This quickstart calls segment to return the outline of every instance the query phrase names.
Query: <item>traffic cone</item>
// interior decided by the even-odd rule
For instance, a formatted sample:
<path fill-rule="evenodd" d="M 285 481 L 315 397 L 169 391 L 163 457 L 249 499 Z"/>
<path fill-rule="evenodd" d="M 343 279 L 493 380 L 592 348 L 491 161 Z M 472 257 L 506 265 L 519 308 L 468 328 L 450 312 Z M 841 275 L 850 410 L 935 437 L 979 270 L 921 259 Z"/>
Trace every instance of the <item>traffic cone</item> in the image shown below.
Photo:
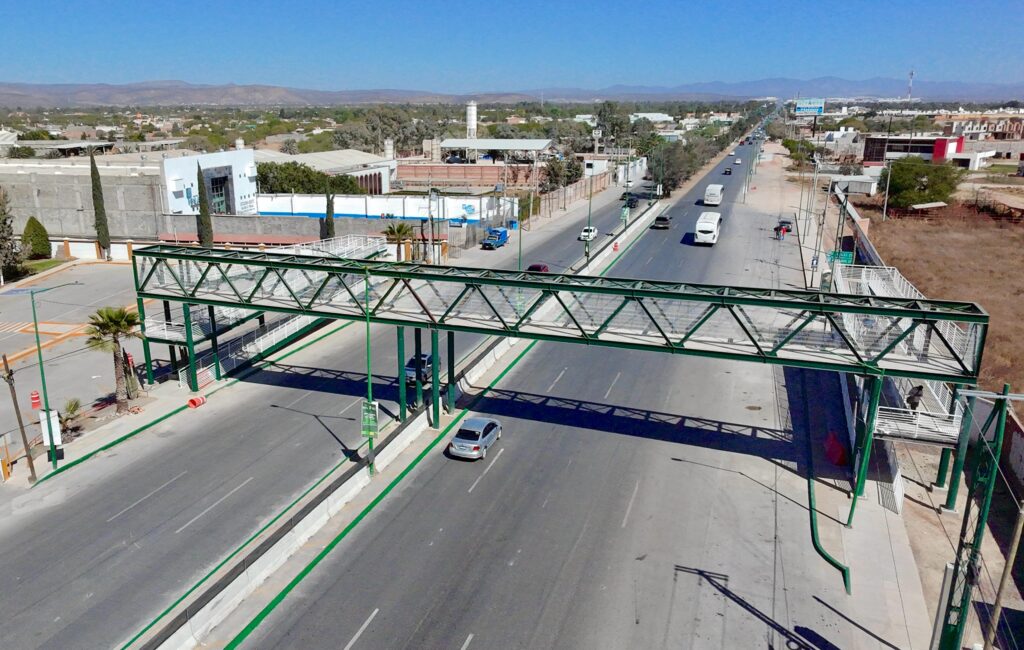
<path fill-rule="evenodd" d="M 840 466 L 845 466 L 849 463 L 845 448 L 834 431 L 830 431 L 824 444 L 826 455 L 829 460 L 833 465 Z"/>
<path fill-rule="evenodd" d="M 31 404 L 31 408 L 38 411 L 41 407 L 41 401 L 40 396 L 38 391 L 31 391 L 30 396 Z"/>
<path fill-rule="evenodd" d="M 613 243 L 613 252 L 618 252 L 619 250 L 619 245 L 617 241 Z"/>

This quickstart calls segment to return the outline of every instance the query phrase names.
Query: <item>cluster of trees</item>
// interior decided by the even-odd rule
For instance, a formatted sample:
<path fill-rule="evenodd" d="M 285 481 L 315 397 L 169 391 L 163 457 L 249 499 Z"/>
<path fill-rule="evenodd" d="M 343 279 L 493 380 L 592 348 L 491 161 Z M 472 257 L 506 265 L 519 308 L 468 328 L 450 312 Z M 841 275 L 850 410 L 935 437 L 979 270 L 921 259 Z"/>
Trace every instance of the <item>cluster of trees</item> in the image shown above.
<path fill-rule="evenodd" d="M 541 184 L 541 192 L 549 192 L 559 188 L 576 182 L 583 177 L 584 171 L 582 163 L 574 157 L 570 157 L 564 160 L 560 159 L 550 160 L 547 164 L 545 176 Z"/>
<path fill-rule="evenodd" d="M 267 162 L 257 164 L 257 181 L 261 193 L 281 193 L 318 194 L 326 192 L 341 194 L 363 194 L 364 192 L 355 179 L 349 176 L 331 176 L 300 163 L 295 162 L 277 163 Z"/>
<path fill-rule="evenodd" d="M 880 179 L 879 187 L 888 187 L 888 204 L 898 208 L 905 208 L 917 204 L 935 202 L 947 202 L 964 176 L 964 171 L 949 164 L 934 164 L 913 155 L 895 161 L 884 170 Z"/>
<path fill-rule="evenodd" d="M 23 231 L 20 249 L 14 240 L 13 217 L 9 209 L 9 200 L 6 192 L 0 187 L 0 273 L 7 282 L 24 274 L 23 261 L 30 259 L 48 259 L 51 255 L 51 247 L 48 234 L 44 226 L 34 217 L 30 217 Z"/>

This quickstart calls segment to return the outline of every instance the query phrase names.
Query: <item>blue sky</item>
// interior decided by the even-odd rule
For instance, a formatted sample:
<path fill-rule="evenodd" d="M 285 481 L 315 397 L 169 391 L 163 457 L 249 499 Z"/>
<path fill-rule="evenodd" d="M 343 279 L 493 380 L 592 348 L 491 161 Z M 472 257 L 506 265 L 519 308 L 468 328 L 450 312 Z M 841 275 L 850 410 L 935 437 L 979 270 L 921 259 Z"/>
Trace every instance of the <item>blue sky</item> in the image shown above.
<path fill-rule="evenodd" d="M 0 0 L 5 23 L 0 46 L 0 81 L 48 83 L 125 82 L 174 78 L 196 83 L 259 83 L 321 89 L 392 88 L 460 92 L 568 87 L 599 88 L 614 84 L 671 85 L 702 81 L 740 81 L 774 77 L 904 78 L 911 67 L 919 80 L 1024 82 L 1024 51 L 1020 47 L 1024 10 L 1021 0 L 955 2 L 951 0 L 844 1 L 655 1 L 651 2 L 535 0 L 411 0 L 333 1 L 325 0 L 169 1 L 73 0 L 64 2 Z"/>

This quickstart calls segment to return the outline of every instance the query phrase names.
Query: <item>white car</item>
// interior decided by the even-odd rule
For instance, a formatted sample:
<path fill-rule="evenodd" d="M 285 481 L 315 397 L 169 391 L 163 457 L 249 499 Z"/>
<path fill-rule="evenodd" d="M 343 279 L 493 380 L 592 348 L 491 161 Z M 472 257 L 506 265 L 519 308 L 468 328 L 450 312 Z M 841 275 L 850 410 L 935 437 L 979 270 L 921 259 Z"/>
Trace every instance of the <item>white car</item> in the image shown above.
<path fill-rule="evenodd" d="M 730 154 L 732 156 L 733 156 L 737 155 L 737 151 L 733 150 Z"/>
<path fill-rule="evenodd" d="M 736 158 L 734 162 L 735 165 L 740 165 L 742 164 L 742 160 L 740 158 Z"/>
<path fill-rule="evenodd" d="M 592 226 L 587 226 L 589 227 L 584 227 L 579 236 L 577 240 L 584 241 L 593 241 L 596 237 L 598 232 L 597 228 Z"/>

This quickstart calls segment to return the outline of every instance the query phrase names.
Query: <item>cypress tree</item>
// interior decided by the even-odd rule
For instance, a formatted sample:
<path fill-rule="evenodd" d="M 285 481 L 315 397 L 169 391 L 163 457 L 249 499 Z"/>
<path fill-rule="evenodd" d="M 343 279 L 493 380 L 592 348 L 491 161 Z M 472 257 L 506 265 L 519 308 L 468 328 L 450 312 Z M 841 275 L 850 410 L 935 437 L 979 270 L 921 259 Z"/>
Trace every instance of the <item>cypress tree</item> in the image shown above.
<path fill-rule="evenodd" d="M 0 186 L 0 277 L 11 280 L 22 273 L 21 257 L 14 240 L 13 221 L 13 216 L 9 211 L 7 193 Z"/>
<path fill-rule="evenodd" d="M 47 230 L 33 215 L 28 220 L 22 234 L 22 250 L 27 251 L 28 255 L 31 259 L 47 259 L 51 257 L 51 246 Z"/>
<path fill-rule="evenodd" d="M 98 242 L 105 255 L 109 260 L 110 250 L 110 239 L 109 228 L 105 208 L 100 175 L 94 157 L 94 153 L 90 148 L 90 164 L 92 191 L 92 199 L 94 211 L 95 229 Z"/>
<path fill-rule="evenodd" d="M 213 247 L 213 230 L 208 197 L 201 167 L 197 162 L 197 176 L 199 199 L 199 214 L 197 218 L 197 227 L 200 247 L 209 248 Z"/>
<path fill-rule="evenodd" d="M 334 195 L 328 186 L 325 194 L 326 198 L 325 230 L 327 238 L 335 238 L 334 203 Z"/>

